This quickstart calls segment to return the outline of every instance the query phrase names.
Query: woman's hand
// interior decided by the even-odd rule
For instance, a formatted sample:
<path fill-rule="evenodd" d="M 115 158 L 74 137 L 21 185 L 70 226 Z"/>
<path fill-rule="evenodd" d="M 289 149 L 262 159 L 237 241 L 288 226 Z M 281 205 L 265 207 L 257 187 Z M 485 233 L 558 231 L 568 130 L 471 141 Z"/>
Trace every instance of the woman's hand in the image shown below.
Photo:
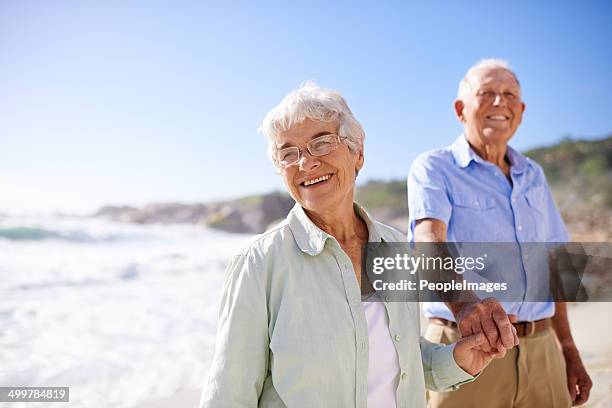
<path fill-rule="evenodd" d="M 483 351 L 480 346 L 488 342 L 486 336 L 482 333 L 477 333 L 470 336 L 464 337 L 457 342 L 453 351 L 453 356 L 458 366 L 471 375 L 474 376 L 484 369 L 494 358 L 503 358 L 508 350 L 500 343 L 498 343 L 497 349 L 489 352 Z M 513 332 L 515 339 L 514 343 L 518 345 L 518 337 L 513 326 Z"/>

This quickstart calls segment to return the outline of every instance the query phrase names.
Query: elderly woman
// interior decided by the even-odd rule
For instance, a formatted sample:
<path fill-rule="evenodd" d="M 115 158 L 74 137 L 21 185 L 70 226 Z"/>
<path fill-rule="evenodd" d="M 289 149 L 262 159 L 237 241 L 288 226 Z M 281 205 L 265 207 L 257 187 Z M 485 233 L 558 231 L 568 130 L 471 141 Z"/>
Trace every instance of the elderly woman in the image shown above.
<path fill-rule="evenodd" d="M 284 221 L 253 239 L 230 263 L 227 269 L 221 302 L 215 352 L 201 402 L 201 407 L 420 407 L 425 406 L 425 387 L 442 390 L 455 388 L 470 380 L 494 358 L 506 354 L 503 345 L 490 353 L 478 347 L 487 340 L 481 332 L 449 346 L 429 343 L 419 337 L 419 306 L 414 303 L 362 302 L 361 273 L 366 242 L 406 241 L 399 232 L 374 220 L 354 202 L 355 179 L 364 162 L 363 145 L 364 131 L 339 93 L 308 83 L 290 94 L 265 117 L 261 130 L 269 140 L 269 154 L 296 204 Z"/>

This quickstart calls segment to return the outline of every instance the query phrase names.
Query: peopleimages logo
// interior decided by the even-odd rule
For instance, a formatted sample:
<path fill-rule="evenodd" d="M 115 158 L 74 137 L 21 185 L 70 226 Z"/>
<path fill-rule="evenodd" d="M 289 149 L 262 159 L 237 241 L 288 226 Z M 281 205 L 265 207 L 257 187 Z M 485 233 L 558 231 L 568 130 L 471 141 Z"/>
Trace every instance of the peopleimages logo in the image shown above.
<path fill-rule="evenodd" d="M 426 256 L 423 254 L 415 257 L 405 253 L 403 254 L 397 254 L 393 257 L 374 257 L 372 265 L 372 272 L 376 274 L 381 274 L 389 270 L 400 270 L 405 271 L 413 275 L 418 271 L 453 271 L 458 274 L 462 274 L 468 271 L 483 271 L 485 267 L 485 262 L 486 254 L 480 257 L 452 257 Z"/>

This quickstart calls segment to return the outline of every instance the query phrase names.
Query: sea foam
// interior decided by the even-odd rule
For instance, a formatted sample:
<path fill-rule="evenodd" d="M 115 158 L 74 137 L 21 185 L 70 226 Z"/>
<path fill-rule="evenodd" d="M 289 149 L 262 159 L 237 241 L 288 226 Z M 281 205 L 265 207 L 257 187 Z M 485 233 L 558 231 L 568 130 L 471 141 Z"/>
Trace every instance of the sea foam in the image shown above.
<path fill-rule="evenodd" d="M 202 386 L 213 350 L 218 306 L 224 268 L 231 255 L 247 240 L 247 236 L 219 232 L 192 225 L 141 225 L 119 224 L 100 219 L 60 217 L 3 217 L 0 224 L 0 282 L 0 386 L 70 386 L 70 407 L 132 407 L 144 401 L 173 394 L 182 389 Z M 50 403 L 33 403 L 32 407 L 55 406 Z"/>

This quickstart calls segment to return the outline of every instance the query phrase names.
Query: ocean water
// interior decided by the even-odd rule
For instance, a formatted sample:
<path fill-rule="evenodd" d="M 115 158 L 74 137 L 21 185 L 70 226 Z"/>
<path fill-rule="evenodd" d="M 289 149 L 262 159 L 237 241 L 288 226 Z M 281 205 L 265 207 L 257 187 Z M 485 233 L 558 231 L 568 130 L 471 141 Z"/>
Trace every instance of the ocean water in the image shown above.
<path fill-rule="evenodd" d="M 148 400 L 171 395 L 180 390 L 202 386 L 214 346 L 218 305 L 224 269 L 230 258 L 250 236 L 220 232 L 193 225 L 138 225 L 114 223 L 103 219 L 68 217 L 22 217 L 0 216 L 0 386 L 70 386 L 70 403 L 59 404 L 67 407 L 128 408 Z M 58 406 L 57 403 L 28 403 L 28 407 Z M 0 403 L 2 407 L 21 407 L 23 403 Z"/>

